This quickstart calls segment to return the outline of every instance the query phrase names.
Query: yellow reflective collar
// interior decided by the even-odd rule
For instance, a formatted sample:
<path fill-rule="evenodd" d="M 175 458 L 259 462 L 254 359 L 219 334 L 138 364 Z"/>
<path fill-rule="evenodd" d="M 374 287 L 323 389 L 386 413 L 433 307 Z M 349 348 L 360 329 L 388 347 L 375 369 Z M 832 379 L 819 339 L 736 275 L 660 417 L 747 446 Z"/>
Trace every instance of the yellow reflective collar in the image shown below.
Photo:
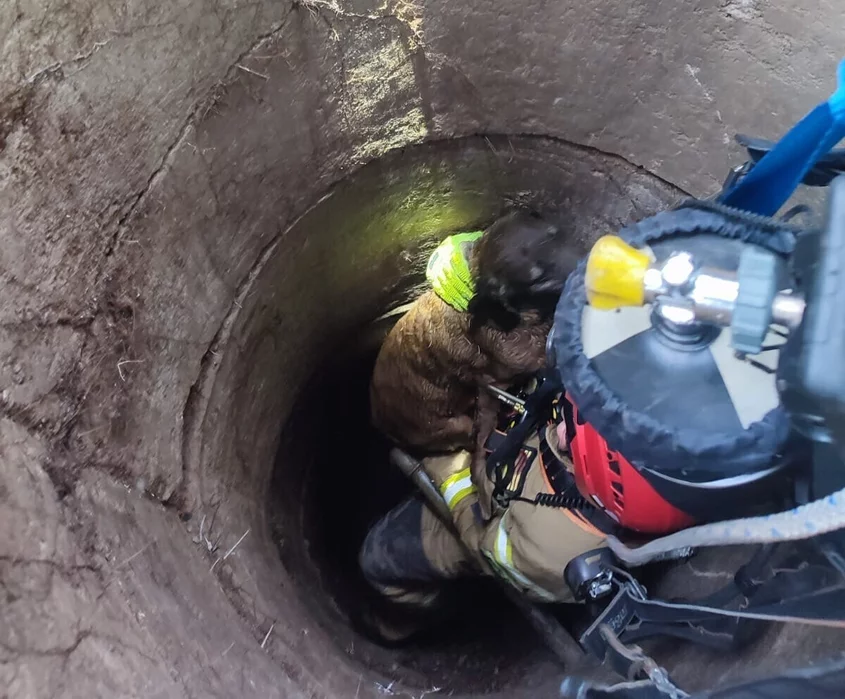
<path fill-rule="evenodd" d="M 445 302 L 460 312 L 467 312 L 470 301 L 476 293 L 468 259 L 468 255 L 474 243 L 484 234 L 479 231 L 453 235 L 445 239 L 432 254 L 429 259 L 426 271 L 426 277 L 435 293 Z"/>

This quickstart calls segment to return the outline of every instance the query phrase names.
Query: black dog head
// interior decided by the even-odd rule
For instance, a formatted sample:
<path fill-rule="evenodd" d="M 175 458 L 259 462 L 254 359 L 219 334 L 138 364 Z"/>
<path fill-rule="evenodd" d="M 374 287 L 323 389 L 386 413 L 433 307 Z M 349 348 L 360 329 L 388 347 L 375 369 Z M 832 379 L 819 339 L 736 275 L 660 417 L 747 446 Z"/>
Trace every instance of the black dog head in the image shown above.
<path fill-rule="evenodd" d="M 558 226 L 537 214 L 525 211 L 515 211 L 500 218 L 489 227 L 478 243 L 474 254 L 476 295 L 470 307 L 470 312 L 491 319 L 504 330 L 510 330 L 518 324 L 520 313 L 531 310 L 538 311 L 543 315 L 551 315 L 567 278 L 578 263 L 578 254 L 566 240 L 564 234 Z"/>

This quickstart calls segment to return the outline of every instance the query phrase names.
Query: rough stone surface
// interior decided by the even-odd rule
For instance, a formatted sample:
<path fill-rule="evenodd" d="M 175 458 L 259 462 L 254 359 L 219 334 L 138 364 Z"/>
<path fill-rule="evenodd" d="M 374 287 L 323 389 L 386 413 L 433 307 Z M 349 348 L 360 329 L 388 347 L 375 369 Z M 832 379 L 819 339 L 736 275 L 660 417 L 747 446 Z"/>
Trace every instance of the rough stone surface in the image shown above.
<path fill-rule="evenodd" d="M 657 0 L 521 3 L 372 0 L 183 0 L 114 4 L 105 0 L 0 2 L 0 331 L 0 584 L 0 682 L 9 697 L 111 696 L 369 696 L 388 680 L 342 650 L 340 626 L 315 623 L 308 596 L 279 562 L 267 522 L 266 496 L 279 430 L 306 378 L 349 331 L 409 296 L 427 245 L 447 231 L 488 220 L 504 197 L 556 203 L 575 214 L 575 243 L 664 206 L 683 192 L 710 194 L 738 156 L 730 141 L 737 130 L 775 136 L 831 90 L 844 30 L 835 0 Z M 749 662 L 786 660 L 806 635 L 781 635 Z M 358 188 L 336 183 L 390 151 L 391 163 Z M 842 639 L 814 645 L 820 655 Z M 248 531 L 236 551 L 215 564 Z M 400 150 L 426 141 L 428 150 Z"/>

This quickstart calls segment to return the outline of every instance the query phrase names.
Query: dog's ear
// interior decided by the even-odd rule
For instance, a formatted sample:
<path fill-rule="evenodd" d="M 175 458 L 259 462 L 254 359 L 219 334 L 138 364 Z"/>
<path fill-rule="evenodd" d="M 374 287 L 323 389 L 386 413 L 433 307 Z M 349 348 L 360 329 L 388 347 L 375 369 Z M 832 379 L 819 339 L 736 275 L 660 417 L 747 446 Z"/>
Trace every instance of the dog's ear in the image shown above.
<path fill-rule="evenodd" d="M 471 317 L 470 326 L 470 331 L 474 333 L 483 326 L 489 324 L 504 332 L 511 332 L 520 324 L 521 320 L 519 313 L 507 308 L 498 300 L 485 295 L 475 295 L 467 307 Z"/>

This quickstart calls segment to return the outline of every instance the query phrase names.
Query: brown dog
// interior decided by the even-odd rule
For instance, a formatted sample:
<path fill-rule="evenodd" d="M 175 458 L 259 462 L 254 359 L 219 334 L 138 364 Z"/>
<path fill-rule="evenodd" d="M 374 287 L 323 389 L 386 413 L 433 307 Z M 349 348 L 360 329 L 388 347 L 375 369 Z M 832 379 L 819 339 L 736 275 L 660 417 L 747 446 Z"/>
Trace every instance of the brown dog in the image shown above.
<path fill-rule="evenodd" d="M 422 455 L 474 448 L 476 406 L 481 384 L 492 383 L 504 387 L 544 366 L 545 342 L 557 298 L 568 275 L 578 261 L 557 227 L 534 214 L 516 212 L 496 220 L 468 254 L 476 292 L 467 312 L 459 312 L 432 291 L 423 294 L 393 328 L 379 352 L 370 386 L 372 418 L 375 426 L 401 446 Z"/>

